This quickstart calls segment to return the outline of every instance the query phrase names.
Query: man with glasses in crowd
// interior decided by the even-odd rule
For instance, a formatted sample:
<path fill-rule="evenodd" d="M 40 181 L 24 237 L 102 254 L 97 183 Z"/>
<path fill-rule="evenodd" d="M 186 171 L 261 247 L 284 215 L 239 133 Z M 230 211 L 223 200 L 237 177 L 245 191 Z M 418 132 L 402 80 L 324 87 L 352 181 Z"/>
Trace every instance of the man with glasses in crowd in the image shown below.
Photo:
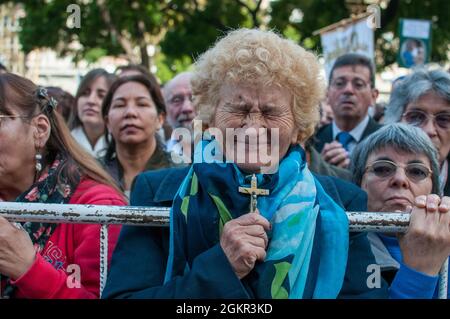
<path fill-rule="evenodd" d="M 193 129 L 192 122 L 196 115 L 192 101 L 192 93 L 190 81 L 191 79 L 191 72 L 183 72 L 178 74 L 165 85 L 162 89 L 163 97 L 165 102 L 167 114 L 167 123 L 170 127 L 170 132 L 166 132 L 166 134 L 171 137 L 169 138 L 166 145 L 167 150 L 178 154 L 185 161 L 189 162 L 189 158 L 185 157 L 185 153 L 184 149 L 190 147 L 190 141 L 178 140 L 178 135 L 172 131 L 181 128 L 188 129 L 191 133 Z"/>
<path fill-rule="evenodd" d="M 321 154 L 323 159 L 330 164 L 345 168 L 349 166 L 350 162 L 350 156 L 356 145 L 366 137 L 381 127 L 368 114 L 369 107 L 374 105 L 378 96 L 378 91 L 375 87 L 375 73 L 373 64 L 370 59 L 362 55 L 353 53 L 341 56 L 335 62 L 331 70 L 329 77 L 329 85 L 327 93 L 327 99 L 334 113 L 334 119 L 332 123 L 319 129 L 316 135 L 316 140 L 315 147 Z"/>

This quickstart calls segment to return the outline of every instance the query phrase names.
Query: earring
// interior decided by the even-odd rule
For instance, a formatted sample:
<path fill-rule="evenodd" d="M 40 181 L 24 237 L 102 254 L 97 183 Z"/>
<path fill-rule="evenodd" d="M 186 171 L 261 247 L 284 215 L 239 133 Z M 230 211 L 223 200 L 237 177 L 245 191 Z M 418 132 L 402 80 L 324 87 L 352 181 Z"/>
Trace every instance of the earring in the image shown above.
<path fill-rule="evenodd" d="M 41 161 L 42 159 L 42 155 L 39 153 L 38 153 L 35 155 L 36 163 L 35 167 L 37 172 L 38 174 L 42 169 L 42 165 Z"/>

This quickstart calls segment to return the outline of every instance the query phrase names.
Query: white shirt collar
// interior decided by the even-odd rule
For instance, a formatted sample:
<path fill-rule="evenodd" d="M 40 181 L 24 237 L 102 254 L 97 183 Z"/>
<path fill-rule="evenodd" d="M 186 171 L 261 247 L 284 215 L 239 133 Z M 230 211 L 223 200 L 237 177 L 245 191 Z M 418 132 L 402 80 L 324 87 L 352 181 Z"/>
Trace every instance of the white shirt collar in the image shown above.
<path fill-rule="evenodd" d="M 357 144 L 361 139 L 365 129 L 366 128 L 369 121 L 369 115 L 366 115 L 366 116 L 355 128 L 348 132 L 354 139 Z M 337 135 L 343 130 L 339 129 L 334 120 L 332 123 L 332 128 L 333 140 L 335 140 Z"/>
<path fill-rule="evenodd" d="M 98 140 L 94 148 L 93 149 L 82 127 L 80 126 L 72 130 L 71 133 L 75 140 L 89 153 L 94 157 L 96 158 L 100 158 L 103 156 L 107 146 L 105 137 L 103 134 Z"/>

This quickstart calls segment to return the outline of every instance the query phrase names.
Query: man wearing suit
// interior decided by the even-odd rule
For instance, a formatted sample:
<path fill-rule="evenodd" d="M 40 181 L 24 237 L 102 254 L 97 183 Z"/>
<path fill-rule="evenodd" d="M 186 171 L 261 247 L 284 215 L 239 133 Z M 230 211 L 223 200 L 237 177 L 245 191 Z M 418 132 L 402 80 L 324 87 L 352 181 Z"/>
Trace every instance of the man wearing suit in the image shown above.
<path fill-rule="evenodd" d="M 130 298 L 134 299 L 167 298 L 221 298 L 244 299 L 252 298 L 245 276 L 241 281 L 235 274 L 219 242 L 206 251 L 195 257 L 190 268 L 185 270 L 184 275 L 173 278 L 166 282 L 164 280 L 169 252 L 169 227 L 123 226 L 111 263 L 111 268 L 102 298 Z M 367 282 L 371 273 L 367 272 L 369 264 L 376 264 L 365 233 L 350 233 L 348 258 L 343 286 L 339 294 L 338 298 L 387 298 L 387 284 L 381 279 L 380 288 L 369 288 Z M 148 206 L 171 207 L 174 196 L 190 168 L 174 168 L 142 173 L 136 179 L 132 189 L 131 206 Z M 354 185 L 335 178 L 315 175 L 326 192 L 339 205 L 347 211 L 366 211 L 367 195 Z M 318 254 L 314 254 L 310 268 L 317 272 Z"/>
<path fill-rule="evenodd" d="M 331 105 L 334 115 L 334 119 L 332 123 L 322 127 L 316 134 L 316 140 L 315 147 L 321 154 L 323 159 L 329 163 L 341 167 L 348 167 L 352 151 L 357 144 L 366 137 L 381 127 L 368 114 L 368 110 L 370 106 L 374 105 L 378 96 L 378 91 L 375 87 L 375 76 L 373 64 L 367 57 L 357 54 L 347 54 L 338 58 L 332 68 L 329 77 L 329 85 L 327 93 L 327 102 Z"/>

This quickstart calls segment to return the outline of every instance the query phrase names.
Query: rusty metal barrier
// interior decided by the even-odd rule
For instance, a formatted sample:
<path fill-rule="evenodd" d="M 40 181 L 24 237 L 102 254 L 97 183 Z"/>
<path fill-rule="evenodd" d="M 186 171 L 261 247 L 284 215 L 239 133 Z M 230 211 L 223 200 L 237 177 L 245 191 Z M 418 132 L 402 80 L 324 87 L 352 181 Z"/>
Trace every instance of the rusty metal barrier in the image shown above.
<path fill-rule="evenodd" d="M 57 223 L 101 224 L 100 241 L 100 293 L 102 292 L 106 282 L 107 274 L 108 232 L 107 225 L 124 225 L 164 227 L 169 226 L 169 218 L 170 208 L 156 207 L 121 206 L 83 205 L 51 204 L 7 202 L 0 202 L 0 215 L 11 222 L 32 222 Z M 409 213 L 369 212 L 347 212 L 350 232 L 405 232 L 409 224 Z M 441 267 L 439 282 L 439 299 L 447 299 L 448 281 L 448 261 Z"/>

